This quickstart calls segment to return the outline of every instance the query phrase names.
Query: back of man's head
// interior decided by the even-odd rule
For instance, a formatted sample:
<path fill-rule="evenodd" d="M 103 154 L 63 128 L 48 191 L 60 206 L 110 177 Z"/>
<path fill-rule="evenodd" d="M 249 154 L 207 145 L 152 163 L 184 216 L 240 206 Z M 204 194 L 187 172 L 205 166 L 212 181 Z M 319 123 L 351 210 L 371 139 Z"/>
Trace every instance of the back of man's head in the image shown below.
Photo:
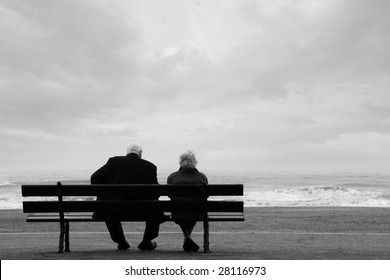
<path fill-rule="evenodd" d="M 132 153 L 136 154 L 141 157 L 142 155 L 142 147 L 138 144 L 133 143 L 133 144 L 130 145 L 127 149 L 127 155 Z"/>

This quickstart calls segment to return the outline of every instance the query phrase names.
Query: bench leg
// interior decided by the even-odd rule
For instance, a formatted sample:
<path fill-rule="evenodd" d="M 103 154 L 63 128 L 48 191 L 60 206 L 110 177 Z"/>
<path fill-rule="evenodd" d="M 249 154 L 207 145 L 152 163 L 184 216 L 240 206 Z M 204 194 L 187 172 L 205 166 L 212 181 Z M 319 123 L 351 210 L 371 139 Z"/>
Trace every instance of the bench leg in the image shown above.
<path fill-rule="evenodd" d="M 207 254 L 211 252 L 209 248 L 209 224 L 208 220 L 207 220 L 203 222 L 204 232 L 204 247 L 203 245 L 204 250 L 203 253 Z"/>
<path fill-rule="evenodd" d="M 60 228 L 59 245 L 59 249 L 58 253 L 63 253 L 64 249 L 64 240 L 65 230 L 65 226 L 63 222 L 60 222 Z"/>
<path fill-rule="evenodd" d="M 70 252 L 70 248 L 69 235 L 69 222 L 65 222 L 65 252 Z"/>

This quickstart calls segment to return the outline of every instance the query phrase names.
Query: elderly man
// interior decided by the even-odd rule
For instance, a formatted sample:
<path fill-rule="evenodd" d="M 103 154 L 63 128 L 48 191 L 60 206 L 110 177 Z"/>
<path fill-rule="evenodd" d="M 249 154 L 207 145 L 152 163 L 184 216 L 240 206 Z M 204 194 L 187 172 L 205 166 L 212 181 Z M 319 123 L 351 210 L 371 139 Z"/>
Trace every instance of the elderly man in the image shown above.
<path fill-rule="evenodd" d="M 206 175 L 200 172 L 195 168 L 198 162 L 195 155 L 192 151 L 189 150 L 179 156 L 179 163 L 180 167 L 179 171 L 172 173 L 167 179 L 167 184 L 207 184 L 208 182 Z M 197 219 L 202 217 L 202 213 L 186 212 L 173 212 L 172 215 L 174 221 L 179 225 L 182 230 L 184 237 L 184 241 L 183 248 L 185 252 L 194 252 L 198 251 L 199 247 L 192 239 L 191 236 L 193 230 L 196 224 Z M 203 198 L 197 198 L 170 196 L 171 200 L 182 203 L 193 202 L 197 202 Z"/>
<path fill-rule="evenodd" d="M 106 164 L 95 172 L 91 177 L 91 184 L 158 184 L 157 177 L 157 167 L 152 163 L 146 160 L 142 159 L 142 147 L 137 144 L 133 144 L 128 147 L 126 156 L 118 156 L 110 158 Z M 126 250 L 131 247 L 126 240 L 120 220 L 120 216 L 126 215 L 130 215 L 133 213 L 107 213 L 95 212 L 93 217 L 96 219 L 105 219 L 108 230 L 113 241 L 118 244 L 118 250 Z M 164 222 L 164 215 L 162 212 L 154 215 L 147 215 L 147 219 L 143 239 L 137 247 L 141 250 L 152 250 L 157 247 L 157 243 L 151 241 L 158 236 L 160 223 Z M 110 196 L 96 198 L 99 200 L 109 200 Z M 120 197 L 119 199 L 128 200 L 132 198 Z M 148 199 L 158 199 L 158 197 L 148 197 Z"/>

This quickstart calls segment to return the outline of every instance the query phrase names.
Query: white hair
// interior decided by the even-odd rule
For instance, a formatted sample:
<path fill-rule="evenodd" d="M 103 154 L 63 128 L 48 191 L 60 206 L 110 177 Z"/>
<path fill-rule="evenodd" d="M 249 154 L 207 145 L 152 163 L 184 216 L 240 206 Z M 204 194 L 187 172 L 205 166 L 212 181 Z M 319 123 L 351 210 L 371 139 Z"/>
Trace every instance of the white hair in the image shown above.
<path fill-rule="evenodd" d="M 134 144 L 136 143 L 132 144 L 127 148 L 127 155 L 133 153 L 134 153 L 141 157 L 142 153 L 142 147 L 138 144 Z"/>
<path fill-rule="evenodd" d="M 187 150 L 187 151 L 180 155 L 179 160 L 180 167 L 195 168 L 198 162 L 193 151 L 189 150 Z"/>

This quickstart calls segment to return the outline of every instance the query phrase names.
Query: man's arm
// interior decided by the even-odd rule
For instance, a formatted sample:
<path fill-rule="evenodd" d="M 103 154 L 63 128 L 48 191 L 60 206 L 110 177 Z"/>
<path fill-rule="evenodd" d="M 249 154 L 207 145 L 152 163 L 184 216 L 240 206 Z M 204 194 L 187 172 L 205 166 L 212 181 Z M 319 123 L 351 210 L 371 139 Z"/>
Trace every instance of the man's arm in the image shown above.
<path fill-rule="evenodd" d="M 91 181 L 91 184 L 107 184 L 108 182 L 108 178 L 110 161 L 109 159 L 108 162 L 103 166 L 92 174 L 90 181 Z"/>
<path fill-rule="evenodd" d="M 90 181 L 91 181 L 91 184 L 107 184 L 108 182 L 109 164 L 109 159 L 108 162 L 103 166 L 92 174 Z M 97 196 L 97 200 L 106 200 L 106 196 Z"/>
<path fill-rule="evenodd" d="M 157 167 L 155 166 L 153 167 L 152 176 L 152 184 L 158 184 L 157 173 Z"/>
<path fill-rule="evenodd" d="M 153 165 L 152 166 L 150 169 L 150 173 L 151 171 L 150 176 L 151 182 L 149 183 L 154 184 L 158 184 L 157 173 L 157 167 Z M 157 195 L 150 198 L 158 200 L 160 196 L 158 195 Z"/>

